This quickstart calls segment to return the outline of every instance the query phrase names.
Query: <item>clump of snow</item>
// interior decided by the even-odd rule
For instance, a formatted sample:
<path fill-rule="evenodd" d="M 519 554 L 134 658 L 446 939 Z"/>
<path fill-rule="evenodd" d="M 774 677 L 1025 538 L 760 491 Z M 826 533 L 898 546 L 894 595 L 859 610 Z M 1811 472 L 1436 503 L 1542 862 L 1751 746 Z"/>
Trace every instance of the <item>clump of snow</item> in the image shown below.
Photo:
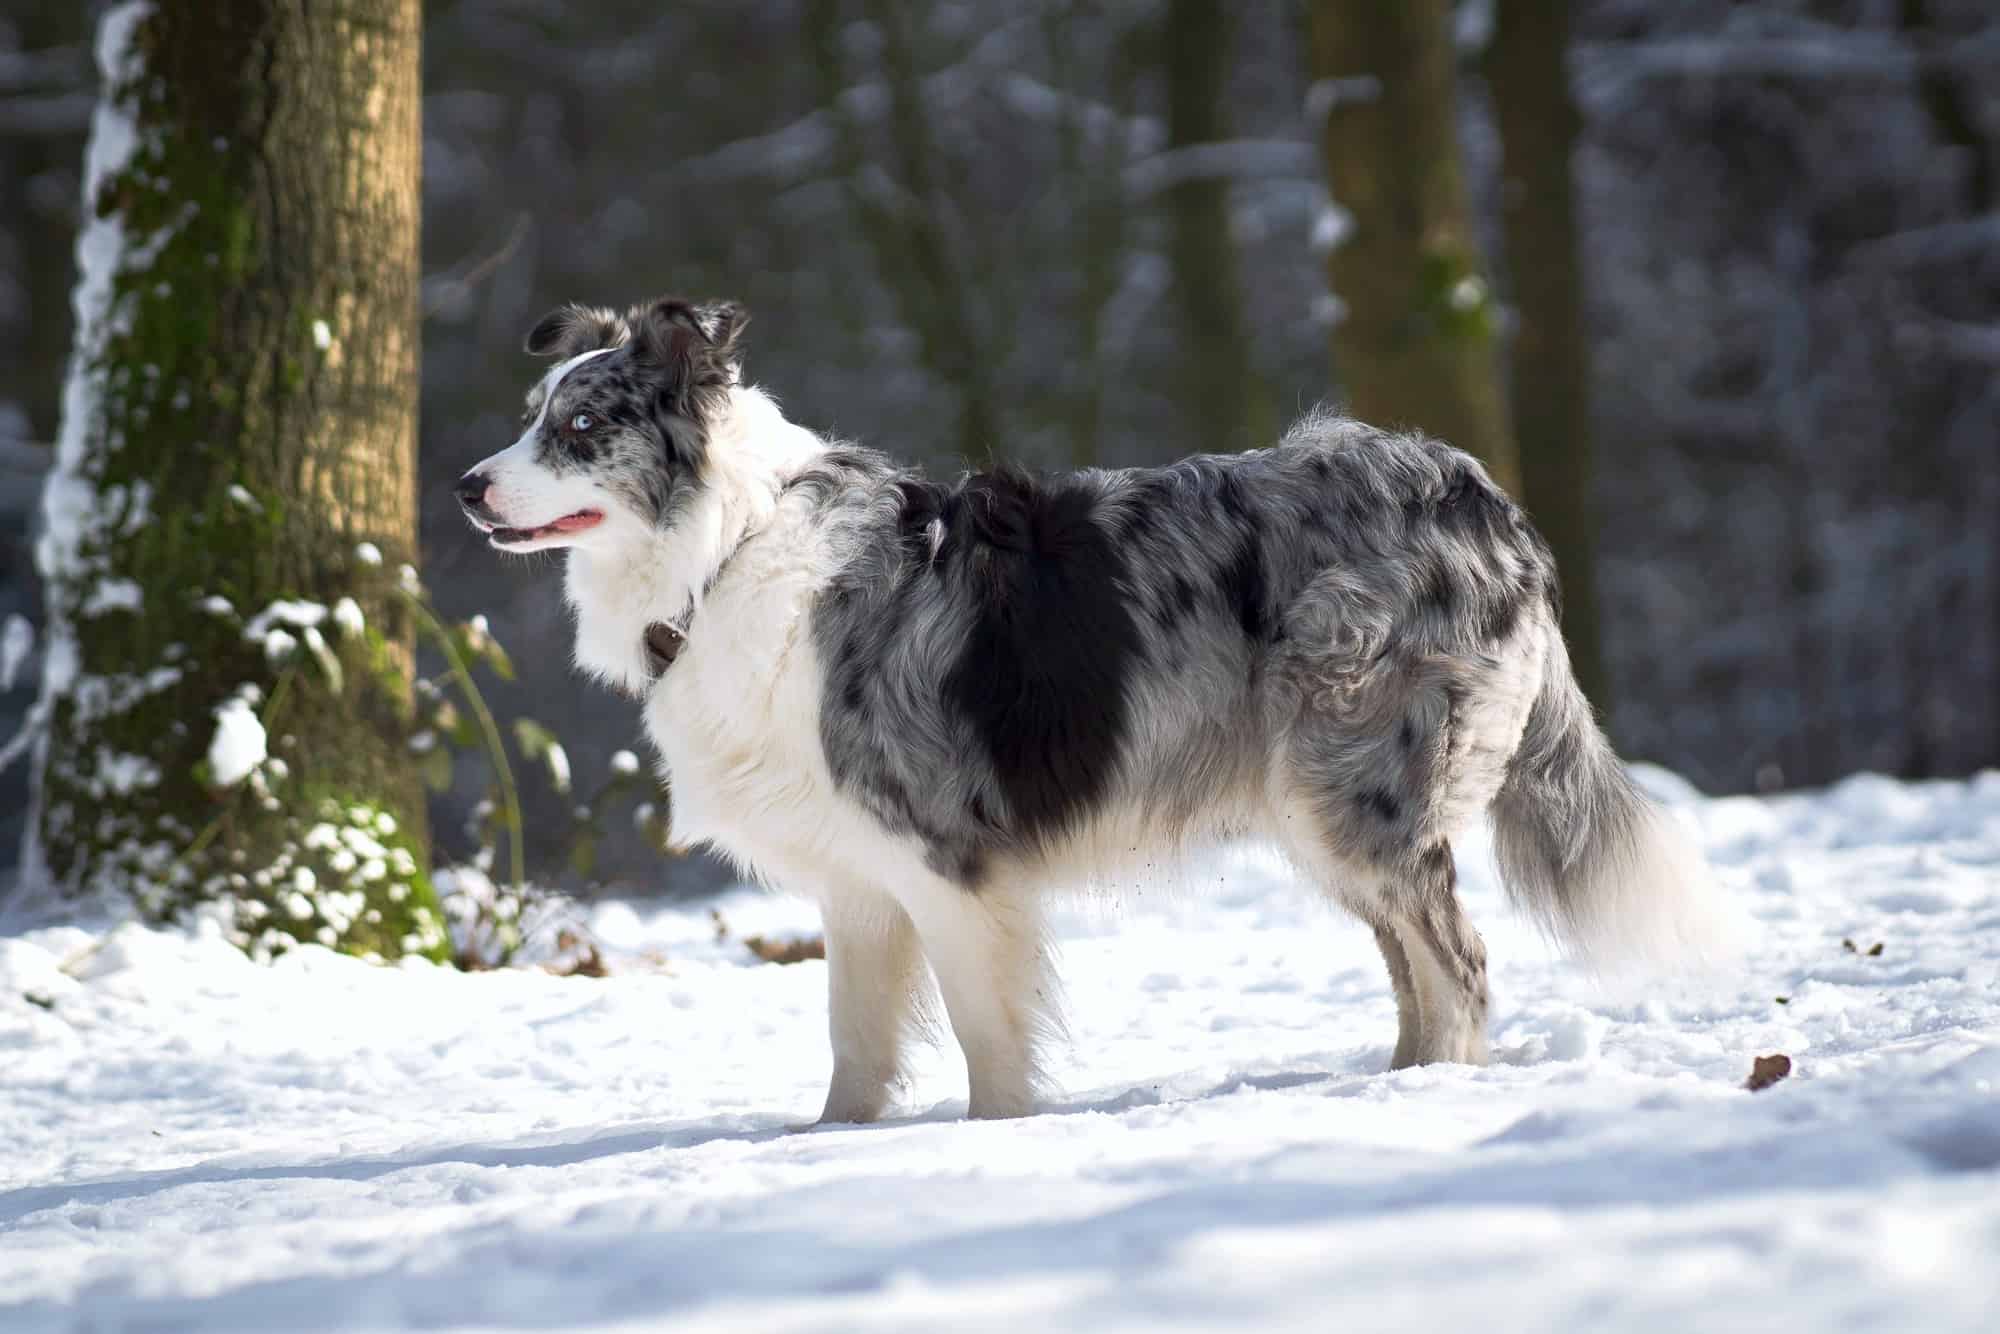
<path fill-rule="evenodd" d="M 335 604 L 332 611 L 332 619 L 337 629 L 346 637 L 359 636 L 365 628 L 365 617 L 358 603 L 351 597 L 342 596 Z"/>
<path fill-rule="evenodd" d="M 1379 78 L 1371 75 L 1321 78 L 1309 86 L 1304 99 L 1304 115 L 1308 126 L 1316 130 L 1322 126 L 1334 109 L 1345 104 L 1363 104 L 1375 101 L 1382 95 L 1382 84 Z"/>
<path fill-rule="evenodd" d="M 89 595 L 79 609 L 79 616 L 85 618 L 94 617 L 112 611 L 137 611 L 143 607 L 143 591 L 137 582 L 129 578 L 101 577 L 95 582 Z"/>
<path fill-rule="evenodd" d="M 266 731 L 249 702 L 239 695 L 230 697 L 215 709 L 215 728 L 207 753 L 211 782 L 218 787 L 234 787 L 265 761 L 268 756 Z"/>
<path fill-rule="evenodd" d="M 623 778 L 639 774 L 641 764 L 635 753 L 629 750 L 622 749 L 613 753 L 608 763 L 613 773 Z"/>
<path fill-rule="evenodd" d="M 272 602 L 245 624 L 245 635 L 254 640 L 263 639 L 274 626 L 285 625 L 300 629 L 320 626 L 330 615 L 329 609 L 322 604 L 296 599 L 279 599 Z"/>
<path fill-rule="evenodd" d="M 333 339 L 331 328 L 324 319 L 316 319 L 312 321 L 311 330 L 313 341 L 316 348 L 322 351 L 330 349 L 332 345 Z"/>
<path fill-rule="evenodd" d="M 158 785 L 160 774 L 157 764 L 145 756 L 112 750 L 101 746 L 96 749 L 89 774 L 88 789 L 96 796 L 126 796 L 141 789 Z"/>
<path fill-rule="evenodd" d="M 1326 254 L 1337 248 L 1352 234 L 1354 223 L 1353 213 L 1329 201 L 1314 217 L 1309 246 L 1318 254 Z"/>
<path fill-rule="evenodd" d="M 355 545 L 354 554 L 356 559 L 361 565 L 373 567 L 380 566 L 383 562 L 383 557 L 379 548 L 374 543 L 365 541 Z"/>
<path fill-rule="evenodd" d="M 0 692 L 13 690 L 22 667 L 32 653 L 35 637 L 32 623 L 19 614 L 10 614 L 6 619 L 4 630 L 0 630 Z"/>

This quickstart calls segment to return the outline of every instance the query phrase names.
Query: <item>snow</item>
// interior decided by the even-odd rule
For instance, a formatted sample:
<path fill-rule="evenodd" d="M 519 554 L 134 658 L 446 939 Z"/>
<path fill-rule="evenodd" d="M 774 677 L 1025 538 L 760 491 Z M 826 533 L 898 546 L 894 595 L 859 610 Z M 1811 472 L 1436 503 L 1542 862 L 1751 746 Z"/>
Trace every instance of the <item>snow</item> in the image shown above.
<path fill-rule="evenodd" d="M 251 774 L 267 757 L 267 735 L 251 704 L 240 696 L 231 696 L 215 709 L 215 729 L 207 751 L 211 784 L 224 788 L 233 787 Z"/>
<path fill-rule="evenodd" d="M 139 264 L 159 238 L 128 238 L 118 209 L 100 212 L 96 205 L 102 187 L 127 165 L 140 144 L 130 105 L 130 88 L 144 67 L 133 37 L 139 25 L 153 9 L 149 0 L 127 0 L 106 10 L 98 23 L 94 55 L 105 94 L 96 101 L 87 142 L 76 253 L 78 276 L 72 295 L 75 339 L 62 390 L 61 414 L 53 461 L 42 490 L 42 530 L 35 542 L 35 564 L 50 590 L 47 642 L 34 718 L 56 717 L 56 703 L 78 683 L 80 657 L 74 628 L 63 602 L 90 572 L 96 535 L 119 518 L 119 502 L 98 490 L 92 472 L 92 444 L 100 429 L 103 383 L 102 350 L 119 320 L 114 301 L 116 280 L 129 263 Z M 28 834 L 20 855 L 19 880 L 25 890 L 48 885 L 50 878 L 39 844 L 41 786 L 37 776 L 25 822 Z M 38 771 L 47 752 L 47 730 L 37 730 L 34 763 Z M 144 780 L 145 770 L 125 763 L 118 768 L 120 778 Z M 148 498 L 142 493 L 130 499 L 142 509 Z"/>
<path fill-rule="evenodd" d="M 143 606 L 143 591 L 137 582 L 129 578 L 101 577 L 93 586 L 90 594 L 79 610 L 79 616 L 85 618 L 95 617 L 110 611 L 137 611 Z"/>
<path fill-rule="evenodd" d="M 0 631 L 0 692 L 12 691 L 20 672 L 32 652 L 35 637 L 32 623 L 19 614 L 9 614 L 5 620 L 4 631 Z"/>
<path fill-rule="evenodd" d="M 550 742 L 544 753 L 544 759 L 552 783 L 558 792 L 568 793 L 571 785 L 571 767 L 566 750 L 559 742 Z"/>
<path fill-rule="evenodd" d="M 255 640 L 264 639 L 277 625 L 288 625 L 300 629 L 316 627 L 325 622 L 330 613 L 326 606 L 305 600 L 293 599 L 280 599 L 272 602 L 248 621 L 245 627 L 245 637 Z"/>
<path fill-rule="evenodd" d="M 731 936 L 720 940 L 705 908 L 602 903 L 587 918 L 611 977 L 371 966 L 308 945 L 260 968 L 229 947 L 213 919 L 182 930 L 54 928 L 0 939 L 0 1327 L 17 1334 L 84 1328 L 762 1330 L 1521 1329 L 1630 1331 L 1987 1329 L 2000 1285 L 2000 771 L 1967 782 L 1908 784 L 1863 775 L 1820 793 L 1696 802 L 1687 814 L 1757 926 L 1746 961 L 1730 976 L 1611 992 L 1547 956 L 1528 926 L 1505 915 L 1483 845 L 1460 848 L 1465 892 L 1493 956 L 1495 1064 L 1386 1073 L 1394 1012 L 1369 933 L 1298 892 L 1283 867 L 1253 848 L 1203 864 L 1207 889 L 1066 913 L 1060 930 L 1072 1037 L 1054 1062 L 1064 1092 L 1024 1122 L 965 1123 L 962 1068 L 939 1053 L 924 1060 L 907 1115 L 882 1125 L 787 1133 L 817 1110 L 827 1069 L 823 964 L 755 965 L 739 941 L 813 930 L 806 906 L 742 890 L 718 903 Z M 1759 1094 L 1742 1088 L 1755 1055 L 1795 1061 L 1792 1077 Z"/>
<path fill-rule="evenodd" d="M 332 612 L 332 620 L 343 636 L 351 638 L 361 635 L 365 628 L 365 617 L 358 603 L 351 597 L 343 596 L 334 605 Z"/>
<path fill-rule="evenodd" d="M 1304 101 L 1304 116 L 1307 124 L 1316 128 L 1321 126 L 1338 106 L 1373 102 L 1382 95 L 1381 81 L 1370 74 L 1357 76 L 1320 78 L 1308 87 Z"/>
<path fill-rule="evenodd" d="M 1314 252 L 1323 255 L 1337 248 L 1353 233 L 1354 221 L 1352 213 L 1328 200 L 1322 209 L 1315 214 L 1310 235 L 1310 246 Z"/>
<path fill-rule="evenodd" d="M 87 538 L 102 518 L 97 490 L 87 475 L 89 443 L 98 423 L 102 373 L 96 362 L 114 323 L 113 280 L 126 262 L 127 239 L 119 212 L 100 213 L 93 205 L 102 186 L 126 166 L 138 145 L 137 131 L 124 98 L 101 97 L 94 111 L 84 170 L 82 224 L 76 249 L 79 278 L 72 297 L 77 340 L 64 385 L 61 418 L 53 464 L 43 492 L 43 530 L 36 544 L 37 567 L 46 580 L 81 577 Z M 109 10 L 99 24 L 95 54 L 100 76 L 106 88 L 119 89 L 138 73 L 141 61 L 132 44 L 133 33 L 153 7 L 144 0 L 130 0 Z M 49 630 L 53 648 L 44 667 L 43 703 L 67 688 L 75 664 L 74 653 L 53 651 L 72 637 L 71 628 L 59 617 L 52 617 Z"/>

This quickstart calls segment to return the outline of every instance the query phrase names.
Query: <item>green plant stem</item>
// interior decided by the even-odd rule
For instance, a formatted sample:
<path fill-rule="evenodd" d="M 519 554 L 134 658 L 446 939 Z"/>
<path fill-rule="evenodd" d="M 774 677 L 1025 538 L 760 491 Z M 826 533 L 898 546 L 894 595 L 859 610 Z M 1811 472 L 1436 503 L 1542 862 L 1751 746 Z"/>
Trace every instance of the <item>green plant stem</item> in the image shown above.
<path fill-rule="evenodd" d="M 514 885 L 526 884 L 522 819 L 517 788 L 497 725 L 467 667 L 451 641 L 450 633 L 422 599 L 400 587 L 396 591 L 413 609 L 429 632 L 436 639 L 465 698 L 479 722 L 499 779 L 508 830 Z"/>

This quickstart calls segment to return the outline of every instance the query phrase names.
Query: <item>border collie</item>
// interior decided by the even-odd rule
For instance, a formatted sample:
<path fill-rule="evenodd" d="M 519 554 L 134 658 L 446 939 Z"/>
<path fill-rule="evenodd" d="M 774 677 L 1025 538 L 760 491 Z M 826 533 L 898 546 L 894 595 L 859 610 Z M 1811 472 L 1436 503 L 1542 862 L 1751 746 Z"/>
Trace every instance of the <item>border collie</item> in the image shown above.
<path fill-rule="evenodd" d="M 825 918 L 833 1069 L 822 1121 L 861 1122 L 883 1115 L 903 1079 L 905 1049 L 937 992 L 967 1062 L 972 1117 L 1027 1115 L 1038 1092 L 1037 1048 L 1056 1024 L 1044 890 L 1136 882 L 1190 846 L 1249 836 L 1276 841 L 1310 884 L 1373 927 L 1395 991 L 1400 1025 L 1391 1065 L 1486 1061 L 1487 957 L 1457 897 L 1451 839 L 1490 810 L 1501 870 L 1514 904 L 1579 953 L 1681 955 L 1697 947 L 1709 876 L 1700 858 L 1628 780 L 1574 681 L 1558 625 L 1550 550 L 1475 459 L 1442 443 L 1313 412 L 1272 448 L 1147 468 L 1043 476 L 1005 467 L 946 483 L 794 424 L 740 374 L 741 307 L 667 299 L 624 312 L 564 306 L 530 331 L 526 351 L 554 361 L 529 392 L 519 440 L 463 476 L 455 491 L 469 519 L 506 553 L 563 549 L 580 666 L 642 701 L 680 842 L 709 842 L 752 877 L 816 899 Z"/>

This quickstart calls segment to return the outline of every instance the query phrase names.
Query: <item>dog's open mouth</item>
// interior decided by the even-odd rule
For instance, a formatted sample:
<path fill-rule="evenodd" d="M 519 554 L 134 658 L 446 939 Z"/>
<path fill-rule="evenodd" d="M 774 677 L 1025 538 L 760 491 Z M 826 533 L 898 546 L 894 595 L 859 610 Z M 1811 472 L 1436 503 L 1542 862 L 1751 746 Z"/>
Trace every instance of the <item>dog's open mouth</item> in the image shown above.
<path fill-rule="evenodd" d="M 603 511 L 586 509 L 559 518 L 539 527 L 527 528 L 493 527 L 487 535 L 495 546 L 520 545 L 559 535 L 572 534 L 593 528 L 604 520 Z"/>

